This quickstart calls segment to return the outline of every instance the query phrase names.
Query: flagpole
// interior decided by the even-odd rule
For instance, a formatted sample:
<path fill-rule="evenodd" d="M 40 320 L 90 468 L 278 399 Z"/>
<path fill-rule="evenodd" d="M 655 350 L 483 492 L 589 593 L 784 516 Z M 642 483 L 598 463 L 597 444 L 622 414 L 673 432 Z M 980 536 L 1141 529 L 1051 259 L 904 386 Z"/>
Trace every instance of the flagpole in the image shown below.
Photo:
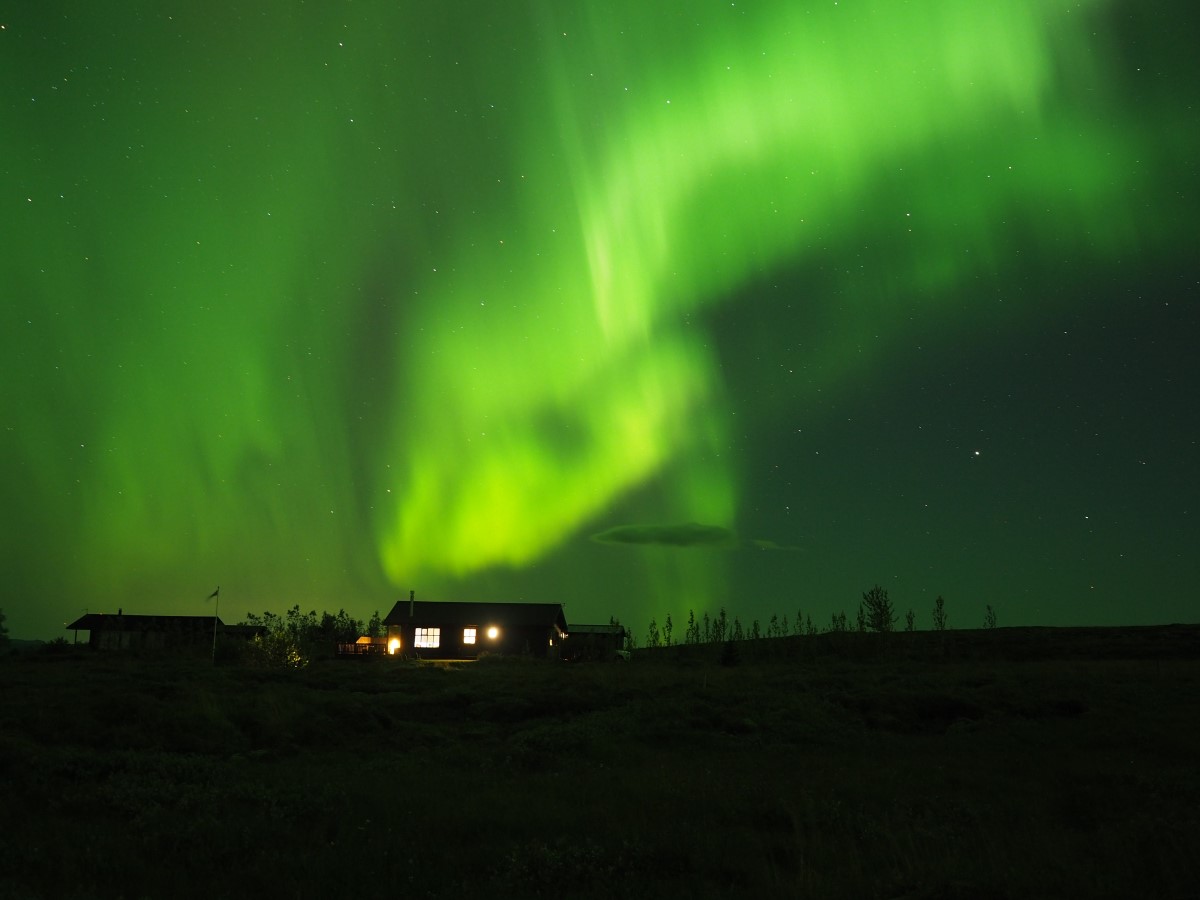
<path fill-rule="evenodd" d="M 214 609 L 213 639 L 212 648 L 212 662 L 215 667 L 215 659 L 217 636 L 217 626 L 219 610 L 219 585 L 212 595 L 216 601 Z"/>

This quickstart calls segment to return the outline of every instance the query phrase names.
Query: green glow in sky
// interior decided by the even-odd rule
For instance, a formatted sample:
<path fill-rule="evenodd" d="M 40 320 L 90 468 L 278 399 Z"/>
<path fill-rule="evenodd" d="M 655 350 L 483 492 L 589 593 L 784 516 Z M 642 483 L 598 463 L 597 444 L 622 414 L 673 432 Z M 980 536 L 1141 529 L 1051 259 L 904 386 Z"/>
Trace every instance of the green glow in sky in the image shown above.
<path fill-rule="evenodd" d="M 187 611 L 217 583 L 248 610 L 305 605 L 366 613 L 413 586 L 431 598 L 568 600 L 575 620 L 743 605 L 747 617 L 807 605 L 823 619 L 877 581 L 918 604 L 939 593 L 997 605 L 1028 621 L 1111 621 L 1161 617 L 1125 606 L 1131 585 L 1155 571 L 1175 585 L 1194 507 L 1170 507 L 1152 553 L 1141 538 L 1195 444 L 1140 478 L 1135 418 L 1162 401 L 1149 427 L 1161 447 L 1183 441 L 1173 397 L 1189 395 L 1153 336 L 1189 334 L 1188 259 L 1195 117 L 1181 112 L 1195 82 L 1183 27 L 1105 0 L 845 2 L 529 5 L 500 9 L 364 2 L 310 10 L 284 2 L 198 12 L 87 10 L 53 3 L 11 18 L 0 32 L 3 276 L 5 562 L 24 605 L 5 603 L 13 630 L 47 631 L 85 606 Z M 1136 345 L 1120 389 L 1131 419 L 1058 394 Z M 615 527 L 643 535 L 688 523 L 739 537 L 718 547 L 616 546 L 588 539 Z M 1085 506 L 1107 524 L 1094 541 L 1079 536 Z M 1140 343 L 1107 344 L 1132 321 L 1147 329 Z M 1062 560 L 1031 558 L 1050 536 L 1063 542 Z M 982 446 L 999 469 L 957 468 Z M 1066 351 L 1054 340 L 1084 333 L 1098 338 Z"/>
<path fill-rule="evenodd" d="M 910 260 L 898 254 L 885 279 L 904 286 L 952 284 L 993 259 L 999 206 L 1030 203 L 1049 186 L 1038 167 L 1058 167 L 1068 137 L 1044 122 L 1055 91 L 1055 53 L 1086 78 L 1087 61 L 1067 16 L 1081 17 L 1078 4 L 921 4 L 901 17 L 881 4 L 846 14 L 832 5 L 770 15 L 741 29 L 729 28 L 731 10 L 708 10 L 711 21 L 691 25 L 705 38 L 675 54 L 662 52 L 684 21 L 678 14 L 638 25 L 643 34 L 628 51 L 611 31 L 588 30 L 575 48 L 569 29 L 550 36 L 555 113 L 525 149 L 531 169 L 567 192 L 532 188 L 512 227 L 513 210 L 450 254 L 460 276 L 430 275 L 420 347 L 406 347 L 401 378 L 421 399 L 393 441 L 401 474 L 382 543 L 386 569 L 399 582 L 426 567 L 461 574 L 484 565 L 528 563 L 675 459 L 714 452 L 728 439 L 721 421 L 720 376 L 707 331 L 690 320 L 748 277 L 809 251 L 814 240 L 840 241 L 857 223 L 840 212 L 849 204 L 867 207 L 885 172 L 915 166 L 917 186 L 907 204 L 873 209 L 898 233 L 918 230 Z M 706 469 L 703 479 L 677 497 L 673 517 L 731 526 L 736 516 L 736 476 L 729 461 Z M 1119 157 L 1069 180 L 1077 202 L 1044 224 L 1047 229 L 1075 231 L 1106 191 L 1125 153 L 1111 135 L 1094 135 Z M 958 154 L 961 177 L 949 204 L 923 157 Z M 999 128 L 1013 137 L 1003 154 L 982 149 Z M 507 231 L 543 237 L 507 250 Z M 931 201 L 963 211 L 953 224 Z M 477 298 L 478 305 L 447 316 L 446 303 L 466 305 Z M 593 10 L 588 23 L 604 22 L 607 8 Z M 548 142 L 558 160 L 545 160 L 541 145 Z M 864 317 L 877 314 L 868 296 Z M 1041 139 L 1038 152 L 1021 146 Z M 421 440 L 404 440 L 409 427 Z"/>

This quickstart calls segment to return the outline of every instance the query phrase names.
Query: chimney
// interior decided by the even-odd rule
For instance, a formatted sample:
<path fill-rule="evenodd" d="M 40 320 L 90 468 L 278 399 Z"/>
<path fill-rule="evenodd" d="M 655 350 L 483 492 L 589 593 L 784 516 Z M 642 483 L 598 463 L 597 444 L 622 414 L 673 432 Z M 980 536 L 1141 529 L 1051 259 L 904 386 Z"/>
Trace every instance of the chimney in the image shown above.
<path fill-rule="evenodd" d="M 410 605 L 409 612 L 410 620 L 414 617 L 414 606 L 415 590 L 410 590 Z"/>

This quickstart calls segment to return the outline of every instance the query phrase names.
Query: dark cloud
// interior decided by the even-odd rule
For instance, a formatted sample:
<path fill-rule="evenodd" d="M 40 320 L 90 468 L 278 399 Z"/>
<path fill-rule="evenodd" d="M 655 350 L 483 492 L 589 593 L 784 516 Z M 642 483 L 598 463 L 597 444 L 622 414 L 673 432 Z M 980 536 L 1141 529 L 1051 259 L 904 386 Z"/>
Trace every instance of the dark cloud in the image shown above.
<path fill-rule="evenodd" d="M 680 547 L 732 547 L 737 545 L 737 539 L 733 532 L 723 527 L 696 523 L 666 525 L 638 524 L 616 526 L 592 536 L 592 540 L 607 544 L 660 545 Z"/>

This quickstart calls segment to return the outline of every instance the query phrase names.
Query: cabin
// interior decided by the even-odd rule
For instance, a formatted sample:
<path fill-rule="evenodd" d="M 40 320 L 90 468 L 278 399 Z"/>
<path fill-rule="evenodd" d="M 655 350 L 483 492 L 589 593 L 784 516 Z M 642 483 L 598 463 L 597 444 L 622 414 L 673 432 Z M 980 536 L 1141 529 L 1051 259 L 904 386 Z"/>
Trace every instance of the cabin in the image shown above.
<path fill-rule="evenodd" d="M 571 626 L 560 655 L 565 661 L 608 661 L 628 659 L 629 655 L 627 648 L 628 633 L 624 626 L 615 624 L 602 625 L 580 624 Z"/>
<path fill-rule="evenodd" d="M 458 660 L 476 659 L 482 654 L 527 655 L 541 658 L 557 657 L 568 630 L 562 605 L 550 603 L 497 603 L 416 601 L 411 593 L 409 601 L 398 601 L 383 620 L 389 654 L 427 659 Z"/>
<path fill-rule="evenodd" d="M 187 648 L 213 648 L 215 625 L 217 637 L 248 641 L 266 632 L 265 626 L 256 625 L 227 625 L 213 616 L 143 615 L 126 615 L 120 608 L 115 615 L 102 613 L 87 614 L 64 627 L 75 632 L 78 643 L 78 631 L 89 631 L 88 646 L 100 650 L 152 650 L 175 651 Z"/>
<path fill-rule="evenodd" d="M 171 650 L 187 647 L 211 646 L 215 627 L 224 632 L 240 626 L 224 626 L 220 619 L 213 616 L 127 615 L 120 608 L 115 615 L 102 613 L 88 614 L 65 626 L 68 630 L 89 632 L 88 644 L 95 650 Z"/>

